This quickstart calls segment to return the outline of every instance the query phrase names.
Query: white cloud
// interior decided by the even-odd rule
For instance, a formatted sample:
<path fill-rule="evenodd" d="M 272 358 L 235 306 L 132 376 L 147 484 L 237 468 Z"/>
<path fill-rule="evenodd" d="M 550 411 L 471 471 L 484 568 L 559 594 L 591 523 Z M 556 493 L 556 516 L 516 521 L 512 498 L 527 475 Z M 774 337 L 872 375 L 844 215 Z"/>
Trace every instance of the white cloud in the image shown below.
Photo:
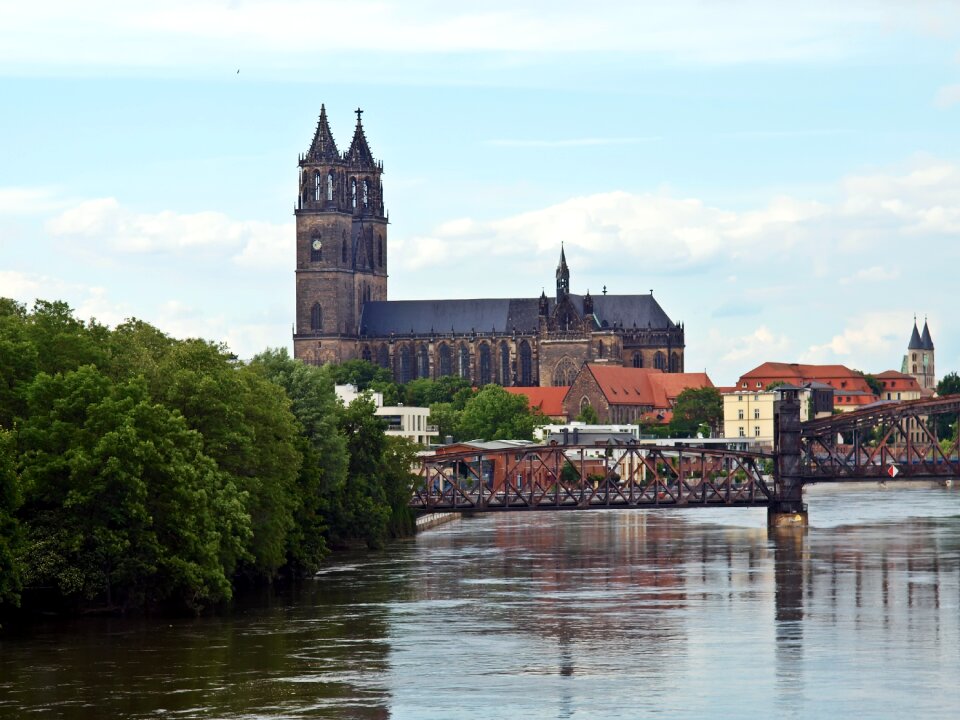
<path fill-rule="evenodd" d="M 935 98 L 935 105 L 939 107 L 944 108 L 960 103 L 960 84 L 954 84 L 940 87 Z"/>
<path fill-rule="evenodd" d="M 122 253 L 141 254 L 151 253 L 198 257 L 198 253 L 209 251 L 232 258 L 238 265 L 252 267 L 288 267 L 293 252 L 294 232 L 292 223 L 279 225 L 256 221 L 237 221 L 219 212 L 179 213 L 165 211 L 154 213 L 138 213 L 125 208 L 114 198 L 101 198 L 81 202 L 48 221 L 46 227 L 51 235 L 65 240 L 78 239 L 104 244 L 111 250 Z"/>
<path fill-rule="evenodd" d="M 354 58 L 385 52 L 407 55 L 497 53 L 511 57 L 592 51 L 662 56 L 681 63 L 731 63 L 757 61 L 822 62 L 886 49 L 890 35 L 954 36 L 960 23 L 960 14 L 952 4 L 835 3 L 822 0 L 790 5 L 749 0 L 734 4 L 677 0 L 672 3 L 625 3 L 603 0 L 587 4 L 561 0 L 520 4 L 503 0 L 490 0 L 478 6 L 428 0 L 418 2 L 291 0 L 224 2 L 217 0 L 174 0 L 148 5 L 111 0 L 89 0 L 82 4 L 53 0 L 39 4 L 6 3 L 0 7 L 0 62 L 10 67 L 17 64 L 58 65 L 72 69 L 113 65 L 126 70 L 136 67 L 177 67 L 195 72 L 201 67 L 225 72 L 224 64 L 245 62 L 257 73 L 312 66 L 309 58 Z M 322 32 L 322 43 L 291 35 L 291 27 L 357 29 L 351 32 Z"/>
<path fill-rule="evenodd" d="M 899 369 L 899 356 L 905 348 L 909 337 L 906 332 L 912 327 L 912 315 L 906 310 L 895 312 L 863 313 L 849 319 L 843 332 L 834 336 L 824 344 L 810 346 L 801 356 L 801 362 L 820 364 L 841 363 L 849 366 L 874 372 L 890 369 Z M 876 358 L 888 358 L 888 366 L 877 369 Z"/>
<path fill-rule="evenodd" d="M 763 360 L 756 360 L 762 358 L 766 359 L 789 356 L 791 345 L 789 338 L 785 335 L 775 333 L 765 326 L 760 326 L 753 332 L 745 336 L 729 338 L 715 330 L 710 333 L 711 346 L 721 362 L 736 365 L 753 362 L 757 364 Z"/>
<path fill-rule="evenodd" d="M 0 187 L 0 216 L 25 215 L 43 214 L 63 207 L 69 203 L 57 195 L 54 189 L 38 187 Z"/>
<path fill-rule="evenodd" d="M 840 279 L 840 283 L 846 284 L 889 282 L 895 280 L 900 276 L 900 272 L 898 268 L 886 268 L 879 266 L 872 266 L 867 268 L 861 269 L 849 276 Z"/>

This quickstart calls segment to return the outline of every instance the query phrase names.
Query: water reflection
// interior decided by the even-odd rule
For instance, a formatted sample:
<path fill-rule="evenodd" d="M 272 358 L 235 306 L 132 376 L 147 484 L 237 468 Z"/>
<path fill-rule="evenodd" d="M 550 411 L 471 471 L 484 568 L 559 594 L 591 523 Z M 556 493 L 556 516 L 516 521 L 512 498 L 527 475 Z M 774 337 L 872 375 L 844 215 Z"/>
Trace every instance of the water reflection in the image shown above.
<path fill-rule="evenodd" d="M 246 598 L 232 617 L 170 622 L 98 620 L 42 626 L 0 644 L 0 716 L 155 718 L 159 716 L 186 718 L 605 718 L 656 714 L 672 717 L 886 717 L 906 712 L 923 717 L 955 717 L 960 711 L 960 690 L 954 679 L 960 653 L 960 493 L 935 488 L 881 493 L 870 488 L 847 492 L 840 505 L 834 490 L 808 496 L 813 526 L 808 532 L 767 537 L 762 511 L 531 513 L 469 519 L 432 531 L 380 554 L 345 557 L 296 591 Z"/>

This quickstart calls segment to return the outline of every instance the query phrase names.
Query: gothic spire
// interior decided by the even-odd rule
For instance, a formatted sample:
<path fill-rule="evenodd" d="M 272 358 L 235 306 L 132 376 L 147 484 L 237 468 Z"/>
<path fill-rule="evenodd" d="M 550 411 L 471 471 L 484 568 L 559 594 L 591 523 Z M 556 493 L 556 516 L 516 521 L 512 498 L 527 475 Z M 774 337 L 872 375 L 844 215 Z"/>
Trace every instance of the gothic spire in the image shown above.
<path fill-rule="evenodd" d="M 921 337 L 922 348 L 925 350 L 934 350 L 934 347 L 926 317 Z"/>
<path fill-rule="evenodd" d="M 357 115 L 357 122 L 353 138 L 350 147 L 344 156 L 344 160 L 349 163 L 355 165 L 370 166 L 374 166 L 374 160 L 366 139 L 361 120 L 362 111 L 359 107 L 355 112 Z"/>
<path fill-rule="evenodd" d="M 924 345 L 917 327 L 915 318 L 912 332 L 908 347 L 908 350 L 923 349 Z"/>
<path fill-rule="evenodd" d="M 566 262 L 563 244 L 561 242 L 561 251 L 560 262 L 556 270 L 557 292 L 557 304 L 561 303 L 567 296 L 569 292 L 569 270 Z"/>
<path fill-rule="evenodd" d="M 315 162 L 335 162 L 340 160 L 340 156 L 334 139 L 330 130 L 324 105 L 322 105 L 317 127 L 311 146 L 306 157 L 307 160 Z"/>

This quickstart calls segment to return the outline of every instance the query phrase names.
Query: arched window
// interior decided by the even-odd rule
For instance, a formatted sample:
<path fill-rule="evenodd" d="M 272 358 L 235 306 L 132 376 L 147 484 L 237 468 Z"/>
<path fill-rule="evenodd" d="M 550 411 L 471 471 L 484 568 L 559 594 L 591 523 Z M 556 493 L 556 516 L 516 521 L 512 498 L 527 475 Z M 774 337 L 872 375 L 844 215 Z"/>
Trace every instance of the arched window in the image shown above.
<path fill-rule="evenodd" d="M 450 347 L 445 342 L 439 346 L 438 352 L 439 368 L 438 376 L 443 377 L 448 376 L 452 374 L 452 361 Z"/>
<path fill-rule="evenodd" d="M 491 359 L 490 346 L 486 343 L 482 343 L 479 348 L 479 385 L 484 386 L 492 382 L 491 371 Z"/>
<path fill-rule="evenodd" d="M 356 180 L 354 177 L 351 181 L 351 189 L 352 207 L 355 208 L 357 207 L 357 185 Z"/>
<path fill-rule="evenodd" d="M 320 235 L 314 235 L 311 240 L 311 261 L 314 262 L 322 261 L 322 244 Z"/>
<path fill-rule="evenodd" d="M 364 346 L 362 352 L 362 359 L 366 361 L 370 362 L 372 358 L 371 351 L 369 346 Z"/>
<path fill-rule="evenodd" d="M 634 368 L 643 368 L 643 360 L 641 352 L 635 352 L 632 359 Z"/>
<path fill-rule="evenodd" d="M 673 352 L 670 357 L 669 366 L 669 372 L 676 373 L 680 372 L 680 359 L 678 353 Z"/>
<path fill-rule="evenodd" d="M 342 242 L 341 257 L 341 262 L 346 264 L 347 260 L 347 243 L 345 238 Z"/>
<path fill-rule="evenodd" d="M 404 345 L 399 348 L 398 355 L 398 364 L 397 381 L 401 384 L 405 384 L 412 380 L 413 360 L 410 346 Z"/>
<path fill-rule="evenodd" d="M 377 364 L 381 367 L 385 368 L 389 368 L 390 366 L 389 350 L 387 345 L 384 344 L 379 347 L 377 357 Z"/>
<path fill-rule="evenodd" d="M 591 407 L 591 402 L 587 396 L 582 396 L 580 403 L 580 411 L 583 412 L 587 407 Z"/>
<path fill-rule="evenodd" d="M 506 342 L 502 342 L 500 346 L 500 381 L 503 386 L 508 386 L 512 384 L 510 361 L 510 350 L 508 345 Z"/>
<path fill-rule="evenodd" d="M 333 201 L 334 176 L 333 173 L 334 172 L 330 171 L 327 176 L 327 201 Z"/>
<path fill-rule="evenodd" d="M 470 360 L 470 351 L 468 347 L 465 343 L 461 343 L 459 354 L 459 376 L 469 381 L 471 379 Z"/>
<path fill-rule="evenodd" d="M 662 370 L 666 369 L 666 357 L 664 353 L 660 351 L 656 351 L 654 358 L 654 368 L 657 369 Z"/>
<path fill-rule="evenodd" d="M 369 229 L 367 234 L 366 241 L 367 263 L 371 269 L 374 267 L 373 239 L 372 229 Z"/>
<path fill-rule="evenodd" d="M 523 386 L 531 386 L 533 382 L 532 371 L 532 352 L 529 344 L 526 340 L 522 340 L 519 348 L 520 364 L 520 384 Z"/>
<path fill-rule="evenodd" d="M 420 378 L 429 378 L 429 357 L 427 347 L 425 344 L 421 344 L 418 349 L 417 364 L 417 376 Z"/>
<path fill-rule="evenodd" d="M 578 367 L 571 359 L 565 357 L 558 362 L 555 368 L 552 380 L 553 386 L 571 386 L 578 372 Z"/>
<path fill-rule="evenodd" d="M 369 180 L 364 178 L 363 183 L 363 193 L 362 197 L 363 203 L 363 207 L 366 208 L 369 206 Z"/>
<path fill-rule="evenodd" d="M 321 198 L 321 176 L 319 172 L 315 172 L 314 176 L 315 178 L 315 190 L 314 197 L 315 201 L 319 201 Z"/>
<path fill-rule="evenodd" d="M 310 327 L 313 332 L 321 331 L 323 327 L 322 310 L 320 303 L 315 303 L 311 309 L 311 316 Z"/>
<path fill-rule="evenodd" d="M 383 242 L 382 237 L 378 232 L 377 238 L 378 238 L 377 242 L 378 264 L 379 268 L 383 266 Z"/>

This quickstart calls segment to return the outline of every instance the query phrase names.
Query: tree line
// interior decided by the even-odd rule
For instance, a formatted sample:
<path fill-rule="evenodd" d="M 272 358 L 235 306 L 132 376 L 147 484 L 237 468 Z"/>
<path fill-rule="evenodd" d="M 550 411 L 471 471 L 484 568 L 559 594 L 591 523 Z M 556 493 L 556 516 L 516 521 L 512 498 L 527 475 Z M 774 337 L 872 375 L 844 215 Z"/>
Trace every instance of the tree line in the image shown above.
<path fill-rule="evenodd" d="M 31 310 L 10 299 L 0 299 L 0 610 L 44 608 L 67 612 L 151 608 L 196 612 L 229 599 L 237 585 L 313 573 L 330 550 L 359 544 L 374 547 L 413 531 L 414 520 L 407 506 L 417 447 L 402 438 L 388 437 L 371 401 L 364 397 L 343 408 L 333 392 L 342 368 L 304 366 L 282 350 L 268 350 L 243 363 L 221 345 L 197 339 L 175 340 L 145 322 L 130 320 L 114 328 L 77 319 L 66 303 L 38 301 Z"/>

